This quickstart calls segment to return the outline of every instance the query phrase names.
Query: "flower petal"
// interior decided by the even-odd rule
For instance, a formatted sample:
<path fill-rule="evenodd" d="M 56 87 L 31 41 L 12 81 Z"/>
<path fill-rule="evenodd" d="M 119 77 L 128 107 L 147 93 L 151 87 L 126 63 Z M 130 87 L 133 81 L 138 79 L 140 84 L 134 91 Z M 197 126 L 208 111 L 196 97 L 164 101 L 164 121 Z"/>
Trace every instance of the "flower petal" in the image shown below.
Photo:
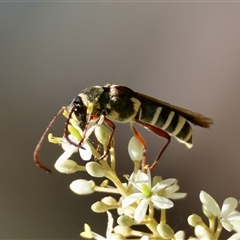
<path fill-rule="evenodd" d="M 172 207 L 174 206 L 172 205 L 174 205 L 172 201 L 164 197 L 158 196 L 159 195 L 155 195 L 151 196 L 151 201 L 153 202 L 154 206 L 158 208 L 159 209 L 168 209 Z"/>
<path fill-rule="evenodd" d="M 221 219 L 222 226 L 228 231 L 229 231 L 229 232 L 233 230 L 233 226 L 229 221 L 225 219 Z"/>
<path fill-rule="evenodd" d="M 86 139 L 88 139 L 92 133 L 95 129 L 97 125 L 96 120 L 92 120 L 89 125 L 89 127 L 86 133 L 85 138 Z"/>
<path fill-rule="evenodd" d="M 221 211 L 221 217 L 225 218 L 237 207 L 238 203 L 237 199 L 236 199 L 232 197 L 228 197 L 230 198 L 226 198 L 223 203 Z"/>
<path fill-rule="evenodd" d="M 144 195 L 141 193 L 134 193 L 130 195 L 125 198 L 122 202 L 122 207 L 126 207 L 130 205 L 138 200 L 142 199 L 143 197 L 144 199 Z"/>
<path fill-rule="evenodd" d="M 237 232 L 239 232 L 240 234 L 240 221 L 235 221 L 231 222 L 234 227 L 234 231 Z"/>
<path fill-rule="evenodd" d="M 155 193 L 156 193 L 165 188 L 168 187 L 176 182 L 176 179 L 172 178 L 168 178 L 170 179 L 166 179 L 162 181 L 157 183 L 152 189 L 152 192 Z"/>
<path fill-rule="evenodd" d="M 201 191 L 200 194 L 200 200 L 211 213 L 215 216 L 220 217 L 220 210 L 219 206 L 215 200 L 207 193 L 205 191 Z"/>
<path fill-rule="evenodd" d="M 173 199 L 177 200 L 175 199 L 181 199 L 186 197 L 187 193 L 183 193 L 179 192 L 180 193 L 172 193 L 170 196 L 166 195 L 167 198 Z"/>
<path fill-rule="evenodd" d="M 140 203 L 138 205 L 134 213 L 134 220 L 138 223 L 140 223 L 144 218 L 146 214 L 149 202 L 149 199 L 143 198 L 145 199 L 142 199 Z"/>
<path fill-rule="evenodd" d="M 235 212 L 231 214 L 227 217 L 228 221 L 233 221 L 240 222 L 240 212 L 236 212 L 238 211 Z M 240 231 L 240 226 L 239 228 L 239 233 Z"/>
<path fill-rule="evenodd" d="M 133 181 L 138 182 L 147 182 L 148 180 L 148 175 L 145 173 L 139 170 L 135 175 L 135 180 Z"/>
<path fill-rule="evenodd" d="M 64 162 L 74 153 L 77 148 L 75 146 L 71 145 L 65 150 L 65 151 L 57 160 L 55 164 L 56 165 L 60 165 Z"/>
<path fill-rule="evenodd" d="M 79 151 L 79 153 L 81 157 L 84 161 L 87 161 L 91 159 L 92 155 L 92 153 L 91 148 L 87 142 L 84 142 L 81 144 L 82 148 L 80 146 Z"/>
<path fill-rule="evenodd" d="M 168 196 L 178 191 L 179 189 L 179 185 L 175 184 L 173 185 L 172 185 L 166 188 L 165 191 L 165 195 Z"/>
<path fill-rule="evenodd" d="M 106 211 L 108 216 L 108 220 L 106 233 L 106 237 L 107 239 L 110 238 L 111 235 L 113 231 L 113 226 L 114 220 L 111 213 L 108 211 Z"/>
<path fill-rule="evenodd" d="M 79 141 L 78 141 L 76 137 L 75 137 L 71 134 L 69 134 L 68 137 L 69 140 L 65 139 L 67 138 L 63 138 L 62 141 L 61 146 L 65 152 L 72 144 L 68 141 L 70 140 L 71 141 L 74 143 L 78 144 Z"/>
<path fill-rule="evenodd" d="M 140 192 L 142 191 L 142 183 L 137 183 L 130 180 L 129 179 L 129 183 Z"/>

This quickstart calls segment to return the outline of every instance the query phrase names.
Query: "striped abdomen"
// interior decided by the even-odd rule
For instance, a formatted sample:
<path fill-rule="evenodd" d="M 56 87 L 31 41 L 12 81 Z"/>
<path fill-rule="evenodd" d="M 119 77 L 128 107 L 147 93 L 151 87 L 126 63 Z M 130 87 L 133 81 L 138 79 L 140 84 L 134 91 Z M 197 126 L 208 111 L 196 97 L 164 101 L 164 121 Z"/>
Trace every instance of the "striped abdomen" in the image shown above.
<path fill-rule="evenodd" d="M 188 148 L 192 147 L 192 128 L 187 120 L 183 117 L 169 108 L 162 106 L 155 105 L 151 105 L 148 103 L 142 103 L 137 115 L 136 114 L 136 118 L 140 121 L 157 127 L 160 128 L 176 138 L 181 142 L 187 145 Z"/>

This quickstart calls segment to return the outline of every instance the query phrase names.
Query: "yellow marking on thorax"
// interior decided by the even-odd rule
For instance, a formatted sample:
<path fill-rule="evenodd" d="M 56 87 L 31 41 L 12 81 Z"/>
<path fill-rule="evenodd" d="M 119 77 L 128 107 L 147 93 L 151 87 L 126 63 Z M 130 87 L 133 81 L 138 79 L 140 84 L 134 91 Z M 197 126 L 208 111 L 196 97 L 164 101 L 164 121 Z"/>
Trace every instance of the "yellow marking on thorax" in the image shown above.
<path fill-rule="evenodd" d="M 91 115 L 93 111 L 94 104 L 93 103 L 89 103 L 87 107 L 87 114 Z"/>
<path fill-rule="evenodd" d="M 133 97 L 129 99 L 134 103 L 133 108 L 134 106 L 134 113 L 131 117 L 131 121 L 134 117 L 135 119 L 135 117 L 137 114 L 141 105 L 141 103 L 137 98 Z"/>

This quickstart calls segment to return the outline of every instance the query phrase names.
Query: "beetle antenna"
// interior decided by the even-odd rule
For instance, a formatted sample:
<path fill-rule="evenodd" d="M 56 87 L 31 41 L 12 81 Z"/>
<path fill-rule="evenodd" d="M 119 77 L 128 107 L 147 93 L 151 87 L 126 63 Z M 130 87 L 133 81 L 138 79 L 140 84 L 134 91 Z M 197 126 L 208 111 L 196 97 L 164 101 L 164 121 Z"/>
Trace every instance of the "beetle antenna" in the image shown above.
<path fill-rule="evenodd" d="M 53 118 L 44 132 L 39 141 L 34 151 L 34 160 L 37 166 L 41 169 L 48 173 L 52 172 L 51 171 L 51 170 L 46 167 L 40 162 L 39 157 L 39 153 L 43 142 L 50 128 L 52 127 L 54 122 L 55 122 L 58 117 L 66 107 L 67 106 L 62 106 L 62 107 L 58 112 Z"/>

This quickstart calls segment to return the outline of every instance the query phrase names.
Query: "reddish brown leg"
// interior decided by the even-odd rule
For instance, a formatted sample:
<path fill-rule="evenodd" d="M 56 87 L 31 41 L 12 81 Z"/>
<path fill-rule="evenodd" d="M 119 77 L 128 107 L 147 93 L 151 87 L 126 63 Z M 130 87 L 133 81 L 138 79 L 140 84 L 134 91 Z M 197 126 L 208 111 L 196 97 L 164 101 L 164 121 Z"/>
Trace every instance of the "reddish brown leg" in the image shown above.
<path fill-rule="evenodd" d="M 142 136 L 141 135 L 133 125 L 134 124 L 130 123 L 131 128 L 135 137 L 139 140 L 143 148 L 142 166 L 142 171 L 144 172 L 147 170 L 145 169 L 146 163 L 146 150 L 147 148 L 146 143 Z"/>
<path fill-rule="evenodd" d="M 167 141 L 167 142 L 162 149 L 161 149 L 152 165 L 150 167 L 150 171 L 152 171 L 155 167 L 160 159 L 160 158 L 165 150 L 169 144 L 171 140 L 171 136 L 165 131 L 161 129 L 156 127 L 149 124 L 138 121 L 135 121 L 139 124 L 143 126 L 150 131 L 154 133 L 160 137 L 162 137 L 168 140 Z"/>
<path fill-rule="evenodd" d="M 46 167 L 42 164 L 41 163 L 39 159 L 39 153 L 43 142 L 49 130 L 52 126 L 54 122 L 55 122 L 57 118 L 62 112 L 66 107 L 67 106 L 63 106 L 59 111 L 53 118 L 44 132 L 39 141 L 34 151 L 34 160 L 37 166 L 41 169 L 48 173 L 52 171 Z"/>

